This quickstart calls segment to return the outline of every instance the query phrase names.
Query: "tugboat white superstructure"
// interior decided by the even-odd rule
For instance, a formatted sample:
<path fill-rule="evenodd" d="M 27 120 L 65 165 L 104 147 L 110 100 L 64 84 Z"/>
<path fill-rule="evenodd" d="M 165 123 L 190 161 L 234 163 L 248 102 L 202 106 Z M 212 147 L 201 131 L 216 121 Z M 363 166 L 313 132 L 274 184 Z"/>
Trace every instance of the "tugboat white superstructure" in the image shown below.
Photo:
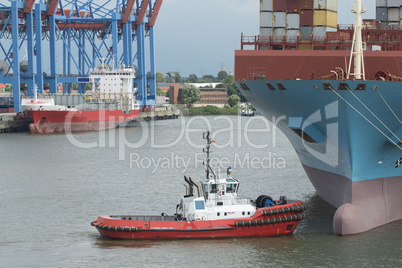
<path fill-rule="evenodd" d="M 255 202 L 245 198 L 239 198 L 237 194 L 239 189 L 239 181 L 232 177 L 230 166 L 227 170 L 226 176 L 222 176 L 211 169 L 209 164 L 210 132 L 208 131 L 203 135 L 207 141 L 206 152 L 207 156 L 206 165 L 206 179 L 199 184 L 190 178 L 184 177 L 186 183 L 186 193 L 176 208 L 176 212 L 172 217 L 164 213 L 159 216 L 129 215 L 99 216 L 97 220 L 91 223 L 103 236 L 116 239 L 157 239 L 190 238 L 235 237 L 284 235 L 293 233 L 300 221 L 306 218 L 304 211 L 304 206 L 301 201 L 288 200 L 283 196 L 277 201 L 266 195 L 259 196 Z"/>

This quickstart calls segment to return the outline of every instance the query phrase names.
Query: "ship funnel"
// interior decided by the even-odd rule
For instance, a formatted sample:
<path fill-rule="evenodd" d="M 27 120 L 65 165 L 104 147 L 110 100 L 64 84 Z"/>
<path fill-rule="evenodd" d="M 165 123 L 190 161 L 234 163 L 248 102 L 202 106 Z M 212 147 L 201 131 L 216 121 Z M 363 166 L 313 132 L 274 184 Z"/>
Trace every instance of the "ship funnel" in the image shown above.
<path fill-rule="evenodd" d="M 195 195 L 193 193 L 193 185 L 189 179 L 185 176 L 184 175 L 184 180 L 186 181 L 189 186 L 188 190 L 188 194 L 187 192 L 186 190 L 186 194 L 187 196 L 191 196 Z"/>
<path fill-rule="evenodd" d="M 203 196 L 201 194 L 201 190 L 200 186 L 191 179 L 191 177 L 189 177 L 189 179 L 190 183 L 196 187 L 197 189 L 198 197 L 199 197 Z"/>

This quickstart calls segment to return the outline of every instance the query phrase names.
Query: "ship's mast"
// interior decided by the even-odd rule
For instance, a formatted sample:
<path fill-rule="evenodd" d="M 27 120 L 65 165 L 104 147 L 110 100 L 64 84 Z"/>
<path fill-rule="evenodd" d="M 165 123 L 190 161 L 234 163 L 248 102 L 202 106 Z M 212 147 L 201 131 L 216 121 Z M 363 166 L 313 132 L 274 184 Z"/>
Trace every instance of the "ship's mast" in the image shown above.
<path fill-rule="evenodd" d="M 365 11 L 362 10 L 361 0 L 356 0 L 356 5 L 354 13 L 355 13 L 355 24 L 354 37 L 352 45 L 351 53 L 348 71 L 347 78 L 349 80 L 351 75 L 357 80 L 365 80 L 364 60 L 363 53 L 362 30 L 362 15 Z M 354 73 L 351 73 L 351 64 L 354 57 Z"/>
<path fill-rule="evenodd" d="M 209 180 L 210 173 L 211 171 L 213 175 L 215 180 L 216 180 L 216 176 L 212 169 L 211 170 L 210 163 L 210 145 L 212 142 L 212 140 L 210 138 L 210 131 L 207 131 L 203 133 L 203 138 L 207 140 L 207 144 L 204 150 L 204 151 L 206 154 L 206 179 Z"/>

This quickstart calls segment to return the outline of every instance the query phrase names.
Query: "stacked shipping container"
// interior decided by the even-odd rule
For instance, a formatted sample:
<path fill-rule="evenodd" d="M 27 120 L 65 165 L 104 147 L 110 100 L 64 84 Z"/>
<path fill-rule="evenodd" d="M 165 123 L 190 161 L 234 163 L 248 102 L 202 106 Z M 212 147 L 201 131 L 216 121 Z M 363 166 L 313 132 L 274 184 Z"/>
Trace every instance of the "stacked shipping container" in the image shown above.
<path fill-rule="evenodd" d="M 287 41 L 296 41 L 297 37 L 300 33 L 300 1 L 298 0 L 287 0 L 286 3 L 286 31 Z"/>
<path fill-rule="evenodd" d="M 260 36 L 264 37 L 271 36 L 275 39 L 282 40 L 286 35 L 287 41 L 294 41 L 299 35 L 301 40 L 310 40 L 313 33 L 316 39 L 326 38 L 325 37 L 327 31 L 336 31 L 337 23 L 337 0 L 260 0 Z"/>
<path fill-rule="evenodd" d="M 314 38 L 318 40 L 324 40 L 327 32 L 337 32 L 337 0 L 314 0 L 314 7 L 313 30 Z"/>
<path fill-rule="evenodd" d="M 260 36 L 266 36 L 264 37 L 272 36 L 273 34 L 273 4 L 272 0 L 261 0 L 260 3 Z"/>
<path fill-rule="evenodd" d="M 381 24 L 381 28 L 386 28 L 391 27 L 396 29 L 399 28 L 402 22 L 401 20 L 402 18 L 402 2 L 399 0 L 376 0 L 376 18 L 377 24 Z"/>

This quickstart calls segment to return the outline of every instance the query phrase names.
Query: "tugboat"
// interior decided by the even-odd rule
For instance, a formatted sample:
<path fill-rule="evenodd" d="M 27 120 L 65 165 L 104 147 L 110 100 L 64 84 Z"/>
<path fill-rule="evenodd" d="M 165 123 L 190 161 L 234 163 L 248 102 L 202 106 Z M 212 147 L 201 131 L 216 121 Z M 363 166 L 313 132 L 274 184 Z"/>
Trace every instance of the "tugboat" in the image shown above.
<path fill-rule="evenodd" d="M 228 166 L 226 176 L 222 176 L 211 168 L 209 159 L 211 140 L 209 131 L 206 131 L 203 137 L 207 142 L 204 152 L 206 152 L 206 179 L 199 184 L 189 177 L 183 176 L 186 183 L 186 193 L 177 206 L 175 215 L 168 215 L 164 213 L 160 215 L 122 215 L 100 216 L 91 225 L 97 228 L 100 234 L 105 237 L 115 239 L 164 239 L 199 238 L 248 237 L 288 235 L 293 233 L 300 221 L 306 218 L 305 208 L 302 202 L 294 200 L 287 200 L 286 196 L 281 196 L 279 200 L 274 200 L 266 195 L 261 195 L 254 201 L 244 198 L 238 198 L 239 181 L 231 176 L 232 170 Z"/>

